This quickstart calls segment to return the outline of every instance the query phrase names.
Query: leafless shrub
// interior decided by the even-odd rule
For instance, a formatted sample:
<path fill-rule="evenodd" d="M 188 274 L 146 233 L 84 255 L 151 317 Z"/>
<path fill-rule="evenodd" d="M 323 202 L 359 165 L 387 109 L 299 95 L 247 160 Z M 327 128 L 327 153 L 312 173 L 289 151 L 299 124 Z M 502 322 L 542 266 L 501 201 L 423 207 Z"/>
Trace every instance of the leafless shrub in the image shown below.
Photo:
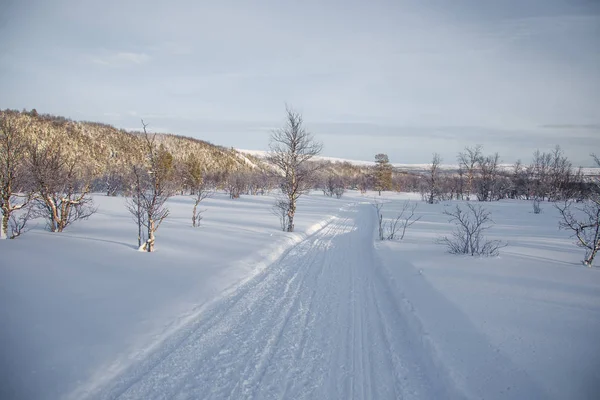
<path fill-rule="evenodd" d="M 345 192 L 345 186 L 343 178 L 335 175 L 329 175 L 325 181 L 324 187 L 323 191 L 326 196 L 331 197 L 335 195 L 336 198 L 341 198 Z"/>
<path fill-rule="evenodd" d="M 383 216 L 382 211 L 384 203 L 375 199 L 374 198 L 374 203 L 372 203 L 376 210 L 377 215 L 378 227 L 378 236 L 379 240 L 384 240 L 385 236 L 384 235 L 384 231 Z"/>
<path fill-rule="evenodd" d="M 559 223 L 559 228 L 567 230 L 571 230 L 577 239 L 577 245 L 585 249 L 585 258 L 582 263 L 587 266 L 592 266 L 595 257 L 600 248 L 600 198 L 595 198 L 576 204 L 569 200 L 559 205 L 557 202 L 555 205 L 561 215 L 562 220 Z"/>
<path fill-rule="evenodd" d="M 111 170 L 106 172 L 102 178 L 104 189 L 107 196 L 116 196 L 120 193 L 122 193 L 125 185 L 123 175 L 119 172 L 115 170 Z"/>
<path fill-rule="evenodd" d="M 595 256 L 600 249 L 600 181 L 597 177 L 591 188 L 591 192 L 588 199 L 575 203 L 571 200 L 566 200 L 560 206 L 557 202 L 555 206 L 558 210 L 562 219 L 559 223 L 560 229 L 570 230 L 577 239 L 577 245 L 585 249 L 585 257 L 583 264 L 592 267 Z M 600 168 L 600 161 L 597 156 L 592 154 L 592 157 Z"/>
<path fill-rule="evenodd" d="M 480 206 L 475 206 L 471 204 L 466 204 L 466 209 L 461 208 L 458 204 L 452 212 L 447 210 L 443 213 L 450 217 L 449 222 L 455 223 L 455 228 L 450 237 L 445 236 L 437 240 L 437 243 L 446 245 L 449 252 L 453 254 L 467 254 L 473 256 L 495 256 L 499 254 L 499 250 L 508 244 L 497 240 L 487 240 L 482 233 L 491 228 L 494 222 L 491 218 L 491 213 Z"/>
<path fill-rule="evenodd" d="M 235 199 L 239 198 L 242 194 L 246 193 L 248 188 L 248 183 L 245 174 L 238 172 L 234 172 L 229 175 L 227 179 L 226 186 L 226 191 L 228 192 L 231 199 Z"/>
<path fill-rule="evenodd" d="M 339 199 L 343 196 L 344 192 L 345 194 L 345 189 L 342 185 L 341 187 L 337 187 L 334 191 L 334 194 L 338 200 Z"/>
<path fill-rule="evenodd" d="M 394 240 L 396 239 L 403 240 L 407 229 L 416 222 L 420 220 L 420 216 L 415 218 L 415 211 L 418 205 L 409 201 L 405 202 L 399 215 L 390 220 L 384 220 L 383 215 L 383 211 L 384 203 L 375 199 L 372 205 L 373 205 L 376 210 L 378 225 L 378 236 L 379 240 Z"/>
<path fill-rule="evenodd" d="M 198 207 L 201 202 L 206 199 L 213 195 L 213 191 L 207 188 L 207 186 L 203 181 L 195 188 L 192 197 L 194 201 L 194 206 L 192 212 L 192 227 L 199 227 L 200 223 L 203 218 L 203 214 L 206 210 L 198 210 Z"/>
<path fill-rule="evenodd" d="M 366 174 L 361 174 L 359 178 L 356 186 L 358 190 L 359 190 L 361 194 L 365 194 L 370 186 L 372 186 L 372 177 Z"/>
<path fill-rule="evenodd" d="M 289 216 L 289 203 L 287 199 L 281 198 L 277 199 L 271 210 L 273 214 L 279 218 L 281 229 L 285 232 L 289 225 L 288 214 Z"/>
<path fill-rule="evenodd" d="M 20 236 L 25 233 L 29 230 L 29 222 L 34 216 L 33 207 L 29 205 L 22 209 L 21 208 L 21 212 L 17 218 L 16 213 L 11 213 L 10 219 L 9 223 L 10 233 L 9 239 L 14 239 Z"/>
<path fill-rule="evenodd" d="M 400 214 L 395 218 L 389 221 L 388 222 L 385 236 L 387 240 L 395 240 L 399 232 L 400 232 L 399 240 L 403 240 L 407 229 L 409 227 L 421 219 L 421 216 L 415 218 L 415 211 L 418 205 L 419 204 L 408 201 L 404 203 L 404 204 Z"/>

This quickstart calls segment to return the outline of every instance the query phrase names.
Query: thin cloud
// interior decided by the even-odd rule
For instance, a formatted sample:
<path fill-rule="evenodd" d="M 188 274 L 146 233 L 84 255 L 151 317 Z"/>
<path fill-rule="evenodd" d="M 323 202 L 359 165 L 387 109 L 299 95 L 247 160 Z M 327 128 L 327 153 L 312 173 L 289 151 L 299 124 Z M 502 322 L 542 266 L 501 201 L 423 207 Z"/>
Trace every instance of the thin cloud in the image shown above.
<path fill-rule="evenodd" d="M 131 65 L 139 65 L 147 63 L 150 59 L 149 55 L 145 53 L 125 52 L 116 52 L 118 53 L 109 54 L 102 56 L 93 56 L 89 58 L 90 62 L 100 65 L 112 67 L 117 67 Z"/>

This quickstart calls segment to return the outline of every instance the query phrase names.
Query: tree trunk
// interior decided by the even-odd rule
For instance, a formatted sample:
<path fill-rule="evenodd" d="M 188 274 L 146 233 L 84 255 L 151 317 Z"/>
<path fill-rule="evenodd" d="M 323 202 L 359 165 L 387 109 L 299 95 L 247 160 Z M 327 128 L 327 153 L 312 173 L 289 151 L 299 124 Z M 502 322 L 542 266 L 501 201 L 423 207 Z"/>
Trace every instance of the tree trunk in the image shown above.
<path fill-rule="evenodd" d="M 137 217 L 138 229 L 138 247 L 139 249 L 142 245 L 142 227 L 140 215 L 139 213 Z M 139 210 L 138 213 L 140 212 Z"/>
<path fill-rule="evenodd" d="M 596 246 L 590 251 L 589 256 L 585 259 L 584 264 L 588 266 L 588 267 L 592 267 L 595 256 L 600 248 L 600 241 L 597 241 Z"/>
<path fill-rule="evenodd" d="M 470 196 L 473 190 L 473 177 L 474 179 L 473 173 L 473 169 L 472 166 L 469 170 L 468 175 L 468 180 L 467 197 L 467 201 L 470 201 Z"/>
<path fill-rule="evenodd" d="M 63 204 L 61 207 L 61 214 L 59 219 L 58 220 L 57 228 L 57 232 L 62 232 L 66 226 L 67 224 L 67 219 L 71 210 L 72 206 L 69 202 L 65 202 L 63 199 Z"/>
<path fill-rule="evenodd" d="M 296 206 L 294 200 L 290 200 L 289 207 L 287 215 L 288 215 L 288 223 L 287 232 L 293 232 L 294 230 L 294 226 L 293 221 L 295 213 Z"/>
<path fill-rule="evenodd" d="M 595 252 L 594 251 L 590 251 L 590 253 L 588 257 L 584 260 L 584 264 L 589 267 L 592 267 L 592 264 L 595 256 Z"/>
<path fill-rule="evenodd" d="M 10 214 L 6 208 L 3 208 L 2 227 L 1 225 L 0 232 L 0 239 L 8 238 L 8 227 Z"/>
<path fill-rule="evenodd" d="M 56 205 L 51 197 L 47 196 L 45 198 L 46 205 L 49 206 L 51 214 L 51 218 L 49 219 L 50 227 L 50 231 L 52 232 L 56 232 L 57 230 L 57 222 L 58 220 L 57 215 L 58 211 L 57 210 Z"/>
<path fill-rule="evenodd" d="M 155 224 L 154 220 L 150 219 L 149 218 L 148 229 L 148 238 L 146 248 L 147 252 L 153 252 L 154 250 L 154 241 L 155 243 L 154 228 Z"/>
<path fill-rule="evenodd" d="M 197 209 L 198 202 L 196 202 L 193 208 L 193 212 L 192 221 L 193 227 L 196 227 L 196 223 Z"/>

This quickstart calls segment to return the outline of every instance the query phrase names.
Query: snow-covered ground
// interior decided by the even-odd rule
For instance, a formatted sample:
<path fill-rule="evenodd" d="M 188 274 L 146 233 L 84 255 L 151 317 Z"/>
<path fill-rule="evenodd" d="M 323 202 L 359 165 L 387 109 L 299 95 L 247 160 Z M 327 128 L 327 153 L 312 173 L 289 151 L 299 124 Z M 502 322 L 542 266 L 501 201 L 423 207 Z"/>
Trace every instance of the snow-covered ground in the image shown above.
<path fill-rule="evenodd" d="M 202 228 L 191 228 L 191 199 L 179 196 L 169 201 L 172 214 L 158 232 L 156 254 L 135 252 L 136 227 L 125 210 L 122 198 L 95 197 L 100 212 L 61 234 L 44 233 L 41 226 L 15 241 L 0 241 L 0 375 L 0 399 L 300 398 L 413 399 L 448 398 L 595 398 L 600 391 L 600 270 L 581 266 L 582 254 L 565 231 L 557 230 L 557 215 L 549 204 L 540 216 L 532 213 L 530 203 L 509 201 L 487 204 L 497 224 L 489 233 L 510 243 L 497 258 L 482 259 L 450 255 L 432 241 L 452 228 L 442 211 L 453 203 L 419 204 L 420 221 L 411 227 L 403 242 L 378 242 L 373 239 L 376 221 L 371 194 L 364 196 L 354 192 L 337 201 L 315 193 L 300 200 L 294 234 L 280 232 L 278 220 L 270 211 L 272 196 L 246 196 L 234 201 L 221 194 L 207 200 Z M 388 194 L 383 216 L 392 217 L 413 194 Z"/>

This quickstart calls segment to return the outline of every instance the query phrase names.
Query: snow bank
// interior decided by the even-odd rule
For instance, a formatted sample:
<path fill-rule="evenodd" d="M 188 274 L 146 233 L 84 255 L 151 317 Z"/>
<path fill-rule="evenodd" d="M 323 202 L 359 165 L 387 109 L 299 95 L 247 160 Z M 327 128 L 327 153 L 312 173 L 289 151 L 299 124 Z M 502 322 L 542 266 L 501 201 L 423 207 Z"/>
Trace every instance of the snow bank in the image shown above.
<path fill-rule="evenodd" d="M 433 239 L 451 229 L 441 212 L 452 204 L 420 205 L 418 211 L 423 218 L 413 226 L 402 243 L 378 242 L 379 253 L 385 265 L 385 273 L 398 294 L 399 301 L 426 347 L 430 349 L 432 360 L 468 398 L 514 398 L 593 399 L 600 393 L 600 342 L 600 270 L 581 267 L 582 250 L 575 247 L 568 233 L 557 229 L 558 217 L 550 206 L 546 206 L 543 215 L 532 214 L 530 202 L 507 202 L 485 204 L 492 212 L 497 225 L 489 231 L 490 237 L 506 240 L 510 245 L 501 251 L 500 257 L 487 259 L 448 255 L 443 247 L 432 243 Z M 390 216 L 402 206 L 400 201 L 385 205 Z"/>

